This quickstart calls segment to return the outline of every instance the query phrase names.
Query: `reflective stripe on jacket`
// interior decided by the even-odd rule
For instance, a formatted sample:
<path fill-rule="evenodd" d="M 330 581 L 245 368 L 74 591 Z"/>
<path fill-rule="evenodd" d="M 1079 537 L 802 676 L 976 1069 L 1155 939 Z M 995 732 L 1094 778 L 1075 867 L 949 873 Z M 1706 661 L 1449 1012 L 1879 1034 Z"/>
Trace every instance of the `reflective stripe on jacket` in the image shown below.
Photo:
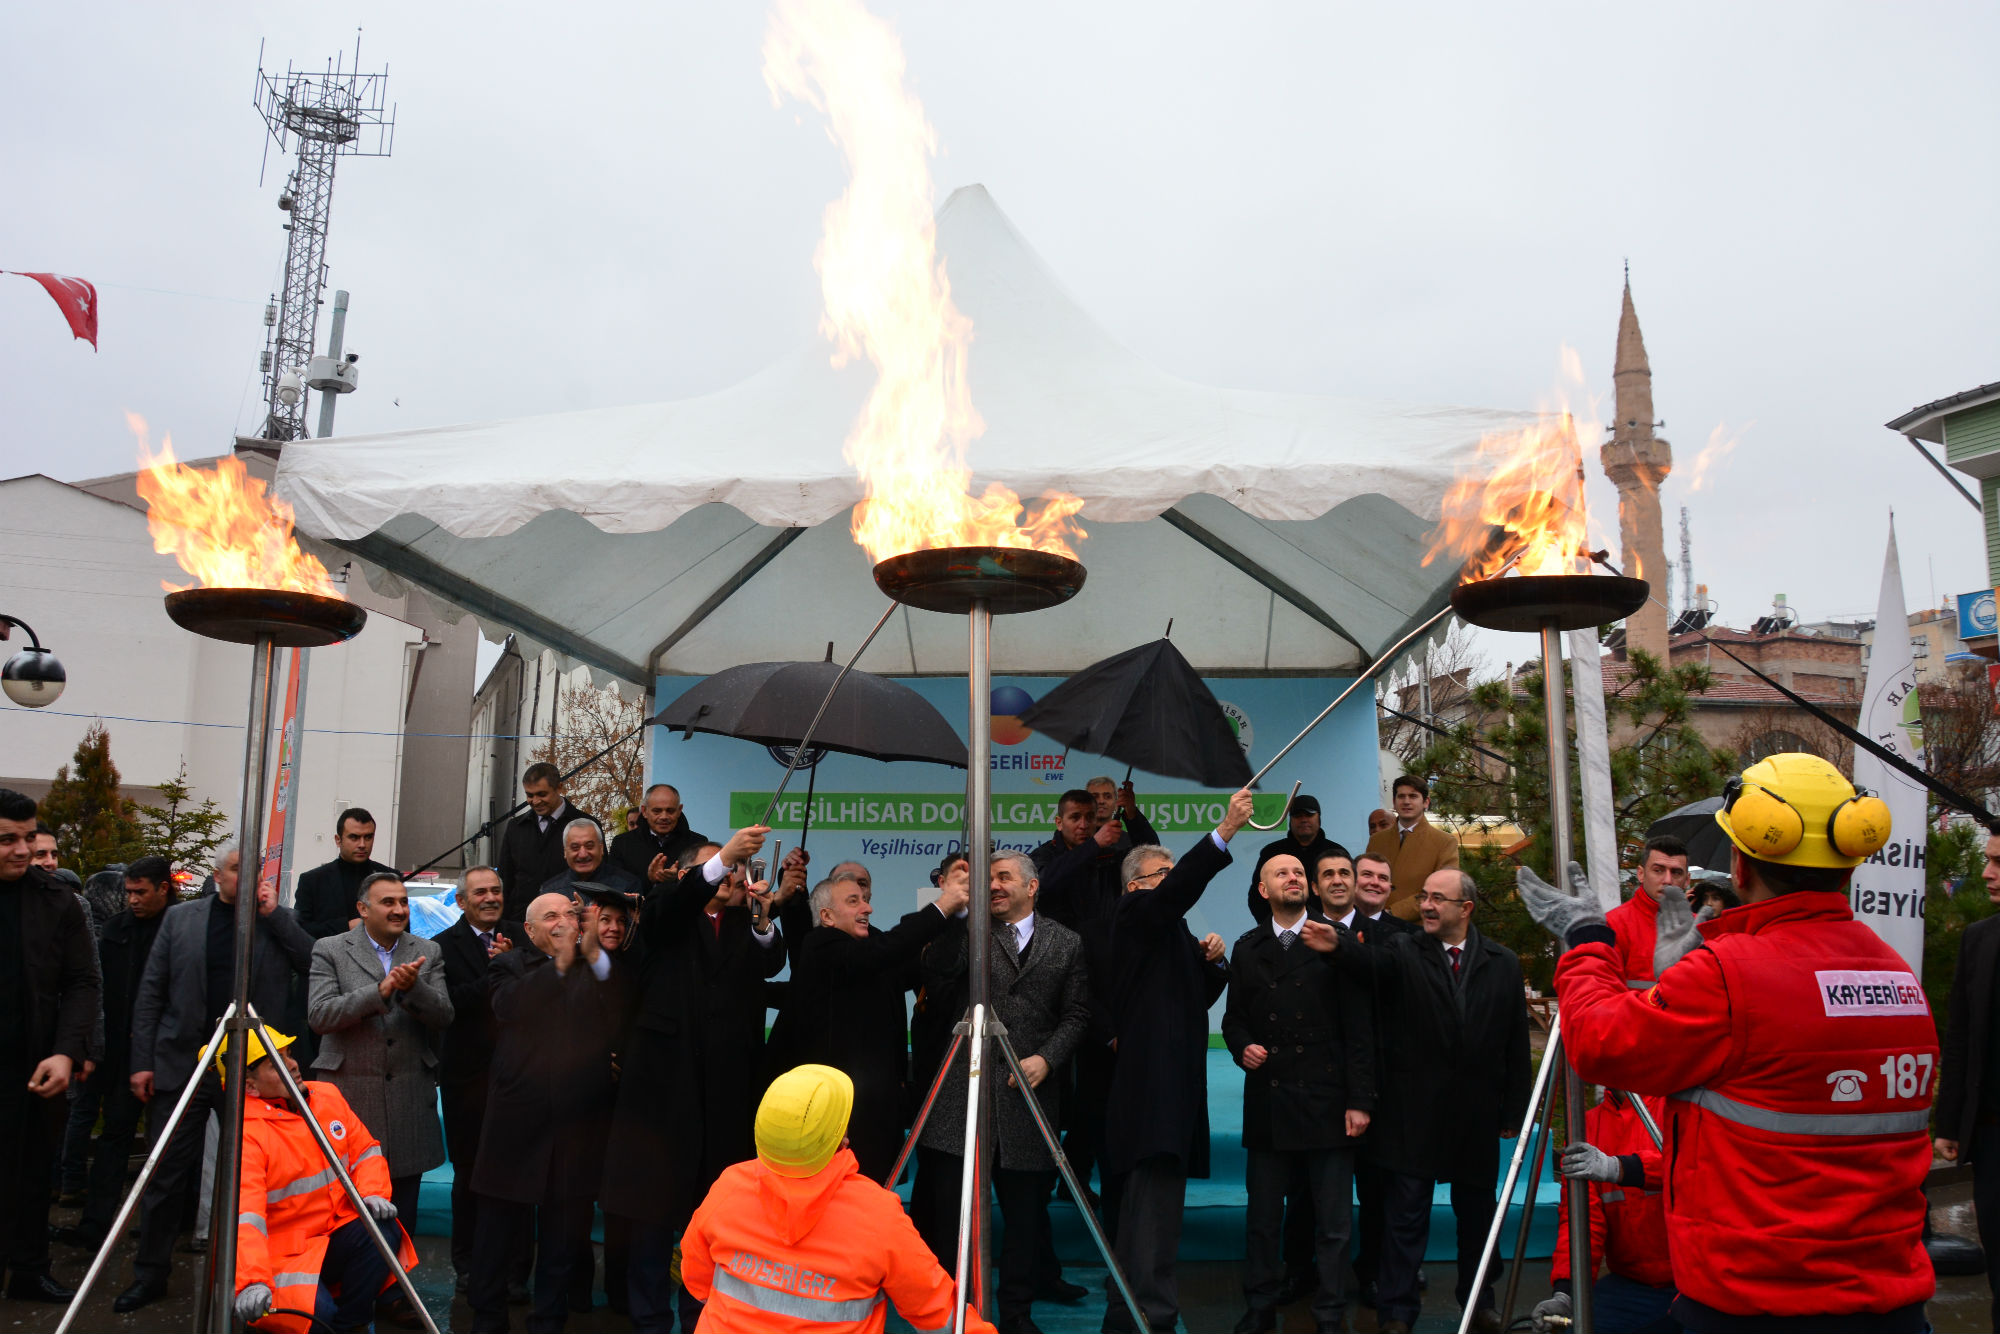
<path fill-rule="evenodd" d="M 246 1101 L 239 1207 L 236 1291 L 261 1282 L 273 1289 L 273 1307 L 310 1312 L 314 1309 L 321 1267 L 331 1233 L 359 1216 L 303 1118 L 286 1103 L 272 1103 L 252 1095 Z M 333 1085 L 307 1081 L 303 1086 L 314 1114 L 363 1196 L 391 1196 L 390 1174 L 379 1144 Z M 273 1314 L 256 1323 L 256 1329 L 308 1334 L 309 1324 L 299 1317 Z M 398 1255 L 406 1270 L 418 1263 L 415 1251 L 405 1236 Z"/>
<path fill-rule="evenodd" d="M 682 1282 L 703 1306 L 702 1334 L 881 1334 L 889 1304 L 920 1334 L 942 1334 L 952 1327 L 956 1286 L 920 1238 L 896 1195 L 860 1175 L 853 1153 L 843 1147 L 825 1169 L 809 1178 L 780 1177 L 755 1159 L 726 1169 L 695 1213 L 682 1242 Z M 968 1307 L 966 1330 L 971 1334 L 994 1334 L 993 1327 Z"/>
<path fill-rule="evenodd" d="M 1610 931 L 1579 929 L 1556 972 L 1566 1044 L 1585 1079 L 1644 1094 L 1668 1094 L 1666 1206 L 1673 1276 L 1680 1293 L 1724 1314 L 1798 1316 L 1886 1313 L 1932 1297 L 1936 1284 L 1921 1238 L 1926 1209 L 1922 1187 L 1932 1159 L 1926 1125 L 1939 1049 L 1925 996 L 1899 955 L 1853 916 L 1845 894 L 1802 891 L 1732 909 L 1700 927 L 1705 941 L 1644 992 L 1627 989 Z"/>
<path fill-rule="evenodd" d="M 1640 1187 L 1592 1182 L 1590 1186 L 1590 1255 L 1612 1273 L 1650 1287 L 1661 1288 L 1673 1283 L 1660 1175 L 1663 1161 L 1625 1094 L 1613 1092 L 1586 1113 L 1587 1142 L 1616 1158 L 1638 1157 L 1647 1170 L 1647 1180 Z M 1559 1209 L 1551 1278 L 1556 1281 L 1571 1278 L 1567 1209 Z M 1664 1104 L 1656 1100 L 1647 1104 L 1657 1120 L 1664 1120 Z"/>

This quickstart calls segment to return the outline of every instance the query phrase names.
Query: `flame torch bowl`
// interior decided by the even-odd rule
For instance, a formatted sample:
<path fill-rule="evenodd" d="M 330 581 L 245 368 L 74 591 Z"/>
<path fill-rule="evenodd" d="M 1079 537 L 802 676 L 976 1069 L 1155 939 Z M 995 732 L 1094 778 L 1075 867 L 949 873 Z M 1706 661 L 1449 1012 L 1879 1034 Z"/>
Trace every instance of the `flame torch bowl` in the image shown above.
<path fill-rule="evenodd" d="M 366 609 L 343 599 L 293 591 L 251 588 L 190 588 L 166 595 L 166 612 L 175 623 L 196 634 L 227 642 L 255 644 L 267 638 L 277 647 L 321 647 L 346 641 L 360 632 L 367 619 Z"/>
<path fill-rule="evenodd" d="M 995 615 L 1043 610 L 1066 602 L 1080 591 L 1086 580 L 1085 566 L 1070 557 L 1024 548 L 998 547 L 958 547 L 920 550 L 891 557 L 873 567 L 877 586 L 895 602 L 921 609 L 951 614 L 966 614 L 979 602 Z"/>
<path fill-rule="evenodd" d="M 1463 619 L 1480 627 L 1502 631 L 1535 633 L 1550 625 L 1564 631 L 1600 626 L 1629 616 L 1644 605 L 1651 589 L 1644 579 L 1610 575 L 1566 574 L 1493 578 L 1462 583 L 1451 591 L 1452 606 Z"/>

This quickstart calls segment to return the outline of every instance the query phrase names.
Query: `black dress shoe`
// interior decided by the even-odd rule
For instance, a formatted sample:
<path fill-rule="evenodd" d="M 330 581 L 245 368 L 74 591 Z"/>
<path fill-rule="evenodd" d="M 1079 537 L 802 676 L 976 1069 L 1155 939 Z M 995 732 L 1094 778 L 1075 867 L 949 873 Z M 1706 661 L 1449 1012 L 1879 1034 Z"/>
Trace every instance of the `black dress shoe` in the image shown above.
<path fill-rule="evenodd" d="M 1039 1286 L 1034 1295 L 1034 1300 L 1069 1305 L 1075 1305 L 1088 1295 L 1089 1289 L 1082 1285 L 1070 1282 L 1059 1277 Z"/>
<path fill-rule="evenodd" d="M 119 1294 L 114 1302 L 114 1312 L 121 1314 L 126 1314 L 140 1309 L 165 1296 L 167 1292 L 167 1283 L 163 1280 L 140 1279 Z"/>
<path fill-rule="evenodd" d="M 375 1318 L 378 1325 L 384 1323 L 406 1329 L 419 1329 L 424 1327 L 423 1321 L 407 1298 L 399 1293 L 393 1299 L 381 1300 L 376 1304 Z"/>
<path fill-rule="evenodd" d="M 68 1303 L 75 1295 L 74 1291 L 58 1283 L 47 1273 L 24 1273 L 16 1271 L 12 1276 L 6 1288 L 6 1295 L 11 1300 L 56 1303 Z"/>
<path fill-rule="evenodd" d="M 80 1224 L 63 1226 L 53 1229 L 52 1238 L 57 1242 L 94 1251 L 102 1245 L 104 1238 L 103 1231 Z"/>
<path fill-rule="evenodd" d="M 1498 1310 L 1494 1308 L 1485 1308 L 1475 1312 L 1469 1328 L 1477 1334 L 1504 1334 Z"/>
<path fill-rule="evenodd" d="M 1267 1334 L 1277 1329 L 1277 1314 L 1275 1309 L 1257 1309 L 1253 1308 L 1245 1312 L 1234 1327 L 1233 1334 Z"/>

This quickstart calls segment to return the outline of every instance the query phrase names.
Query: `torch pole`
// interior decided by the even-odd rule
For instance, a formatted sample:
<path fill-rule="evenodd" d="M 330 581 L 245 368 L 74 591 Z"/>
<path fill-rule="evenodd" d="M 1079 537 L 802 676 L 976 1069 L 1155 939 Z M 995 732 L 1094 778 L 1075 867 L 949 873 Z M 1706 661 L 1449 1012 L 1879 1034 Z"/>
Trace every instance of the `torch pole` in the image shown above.
<path fill-rule="evenodd" d="M 1568 792 L 1568 745 L 1561 634 L 1557 621 L 1544 620 L 1541 630 L 1553 853 L 1552 880 L 1562 884 L 1573 849 Z M 1572 1328 L 1579 1334 L 1591 1334 L 1593 1265 L 1590 1253 L 1589 1183 L 1581 1178 L 1567 1178 L 1564 1187 L 1569 1228 L 1572 1292 Z M 1584 1142 L 1585 1113 L 1583 1083 L 1566 1049 L 1562 1053 L 1567 1144 Z"/>
<path fill-rule="evenodd" d="M 966 822 L 970 886 L 968 913 L 968 1004 L 971 1015 L 990 1014 L 990 777 L 991 721 L 990 644 L 992 613 L 985 599 L 974 599 L 969 610 L 970 631 L 968 761 Z M 967 1109 L 967 1126 L 977 1125 L 976 1148 L 962 1168 L 969 1176 L 971 1244 L 966 1253 L 976 1259 L 976 1273 L 962 1277 L 958 1299 L 962 1307 L 976 1300 L 984 1306 L 990 1263 L 990 1239 L 988 1235 L 987 1175 L 990 1164 L 991 1129 L 984 1099 L 974 1083 L 968 1093 L 974 1102 Z M 981 1067 L 990 1053 L 984 1027 L 976 1027 L 969 1037 L 976 1047 L 972 1060 Z"/>
<path fill-rule="evenodd" d="M 277 648 L 271 635 L 263 634 L 254 642 L 239 833 L 239 854 L 235 912 L 234 1008 L 227 1021 L 224 1091 L 218 1110 L 222 1118 L 217 1153 L 207 1277 L 196 1312 L 195 1334 L 230 1334 L 233 1328 L 241 1148 L 246 1096 L 245 1061 L 247 1036 L 251 1029 L 249 994 L 263 850 L 263 797 L 268 764 Z"/>

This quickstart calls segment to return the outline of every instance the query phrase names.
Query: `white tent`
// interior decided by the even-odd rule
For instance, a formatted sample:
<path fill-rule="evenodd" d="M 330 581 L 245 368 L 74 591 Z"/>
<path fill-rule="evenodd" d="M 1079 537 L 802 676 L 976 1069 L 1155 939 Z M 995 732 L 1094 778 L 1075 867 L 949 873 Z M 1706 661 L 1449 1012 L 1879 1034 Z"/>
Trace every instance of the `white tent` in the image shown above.
<path fill-rule="evenodd" d="M 996 672 L 1062 674 L 1158 634 L 1172 616 L 1176 644 L 1208 674 L 1333 674 L 1361 667 L 1444 600 L 1456 570 L 1420 564 L 1441 495 L 1483 434 L 1520 427 L 1525 414 L 1221 389 L 1167 375 L 1118 345 L 1075 303 L 980 186 L 957 190 L 938 213 L 938 234 L 956 302 L 974 323 L 969 382 L 987 429 L 971 448 L 977 486 L 997 479 L 1029 498 L 1056 489 L 1084 498 L 1086 589 L 1062 609 L 1004 621 L 993 636 Z M 356 554 L 372 580 L 390 574 L 609 677 L 650 688 L 654 674 L 705 674 L 740 662 L 816 656 L 828 640 L 851 647 L 886 605 L 848 531 L 847 512 L 862 493 L 840 447 L 874 376 L 866 362 L 836 370 L 818 341 L 728 390 L 675 402 L 286 444 L 276 489 L 296 507 L 300 529 Z M 905 610 L 868 652 L 863 667 L 888 674 L 954 674 L 966 666 L 963 620 Z"/>

